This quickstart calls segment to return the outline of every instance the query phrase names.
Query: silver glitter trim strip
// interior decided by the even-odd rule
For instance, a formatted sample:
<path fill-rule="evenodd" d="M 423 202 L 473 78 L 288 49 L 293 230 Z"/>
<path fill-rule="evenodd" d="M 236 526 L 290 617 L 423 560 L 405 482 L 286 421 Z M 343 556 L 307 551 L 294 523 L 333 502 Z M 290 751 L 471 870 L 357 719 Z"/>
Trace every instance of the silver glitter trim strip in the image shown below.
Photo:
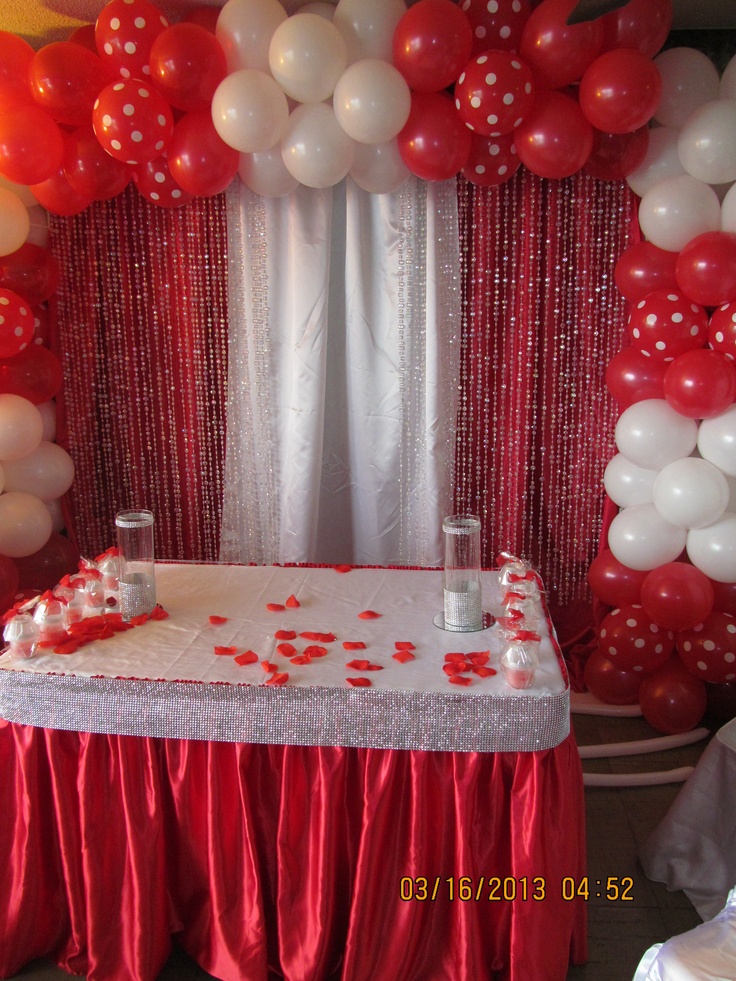
<path fill-rule="evenodd" d="M 463 752 L 538 751 L 553 748 L 568 736 L 570 712 L 569 691 L 534 698 L 346 689 L 323 687 L 272 687 L 83 677 L 71 675 L 41 675 L 19 671 L 0 671 L 0 716 L 10 722 L 53 729 L 145 737 L 288 745 L 304 745 Z"/>

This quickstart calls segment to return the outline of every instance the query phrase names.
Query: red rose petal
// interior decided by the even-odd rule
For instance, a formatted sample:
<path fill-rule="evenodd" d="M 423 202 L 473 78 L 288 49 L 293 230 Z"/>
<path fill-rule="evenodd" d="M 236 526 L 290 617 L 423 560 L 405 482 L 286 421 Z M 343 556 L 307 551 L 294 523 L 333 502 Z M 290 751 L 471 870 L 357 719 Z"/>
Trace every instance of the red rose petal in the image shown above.
<path fill-rule="evenodd" d="M 265 605 L 268 612 L 279 612 L 285 610 L 285 606 L 283 604 L 273 603 L 269 603 Z"/>
<path fill-rule="evenodd" d="M 462 653 L 449 653 L 444 656 L 445 662 L 464 662 L 466 659 L 466 655 Z"/>
<path fill-rule="evenodd" d="M 347 663 L 346 662 L 346 667 L 359 671 L 368 670 L 370 665 L 370 660 L 361 660 L 355 659 Z"/>
<path fill-rule="evenodd" d="M 378 618 L 382 615 L 372 610 L 364 610 L 358 614 L 358 617 L 362 619 L 374 619 Z"/>
<path fill-rule="evenodd" d="M 272 663 L 267 660 L 261 662 L 262 669 L 268 673 L 277 673 L 278 669 L 277 665 Z"/>
<path fill-rule="evenodd" d="M 415 655 L 411 651 L 402 649 L 393 654 L 392 657 L 401 663 L 405 663 L 412 660 L 416 659 Z"/>
<path fill-rule="evenodd" d="M 292 644 L 284 642 L 277 645 L 276 649 L 277 653 L 287 657 L 291 657 L 296 654 L 296 648 Z"/>
<path fill-rule="evenodd" d="M 363 677 L 350 677 L 346 678 L 346 682 L 350 685 L 354 687 L 368 687 L 372 685 L 372 683 L 369 678 Z"/>
<path fill-rule="evenodd" d="M 415 646 L 410 642 L 403 642 L 399 641 L 394 643 L 397 650 L 402 650 L 411 651 L 415 650 Z"/>
<path fill-rule="evenodd" d="M 466 686 L 470 685 L 473 681 L 468 677 L 460 675 L 455 675 L 449 678 L 450 683 Z"/>
<path fill-rule="evenodd" d="M 490 652 L 483 652 L 481 653 L 476 653 L 469 655 L 469 659 L 474 666 L 483 665 L 487 663 L 490 657 Z"/>
<path fill-rule="evenodd" d="M 333 633 L 306 631 L 299 634 L 300 637 L 307 640 L 324 643 L 329 643 L 334 642 L 336 638 Z"/>
<path fill-rule="evenodd" d="M 54 648 L 54 653 L 62 655 L 69 655 L 75 653 L 81 645 L 74 641 L 69 641 Z"/>
<path fill-rule="evenodd" d="M 376 664 L 374 663 L 370 663 L 367 669 L 367 670 L 372 671 L 383 670 L 383 665 Z"/>
<path fill-rule="evenodd" d="M 290 658 L 290 663 L 297 665 L 303 665 L 311 663 L 312 659 L 310 655 L 306 654 L 302 654 Z"/>
<path fill-rule="evenodd" d="M 237 646 L 214 646 L 214 654 L 219 655 L 231 656 L 236 654 L 237 650 Z"/>
<path fill-rule="evenodd" d="M 304 649 L 303 653 L 311 657 L 324 657 L 327 653 L 327 649 L 321 646 L 315 645 L 310 645 Z"/>
<path fill-rule="evenodd" d="M 210 624 L 215 625 L 219 625 L 224 623 L 228 621 L 227 617 L 216 615 L 210 615 L 208 619 Z"/>
<path fill-rule="evenodd" d="M 283 685 L 287 683 L 289 678 L 289 674 L 285 672 L 281 673 L 275 673 L 267 680 L 266 685 Z"/>
<path fill-rule="evenodd" d="M 147 622 L 149 618 L 149 614 L 142 614 L 135 617 L 131 617 L 129 621 L 132 625 L 137 626 L 143 625 Z"/>
<path fill-rule="evenodd" d="M 492 676 L 497 674 L 497 671 L 495 669 L 486 667 L 482 665 L 477 665 L 472 668 L 473 673 L 474 673 L 480 677 L 487 677 Z"/>
<path fill-rule="evenodd" d="M 164 610 L 161 606 L 157 604 L 148 616 L 152 620 L 159 621 L 164 620 L 169 618 L 168 612 Z"/>
<path fill-rule="evenodd" d="M 362 650 L 366 648 L 366 644 L 363 642 L 355 642 L 345 641 L 342 645 L 345 650 L 347 651 Z"/>
<path fill-rule="evenodd" d="M 353 567 L 347 564 L 342 564 L 334 567 L 336 572 L 344 574 L 351 571 Z"/>
<path fill-rule="evenodd" d="M 450 662 L 443 665 L 443 670 L 449 677 L 455 676 L 462 673 L 464 669 L 462 665 L 458 663 L 454 662 Z"/>
<path fill-rule="evenodd" d="M 257 662 L 259 660 L 259 656 L 251 650 L 248 650 L 234 658 L 235 662 L 241 665 L 249 664 Z"/>
<path fill-rule="evenodd" d="M 278 640 L 283 640 L 287 641 L 295 639 L 297 635 L 294 630 L 286 630 L 283 629 L 275 631 L 274 638 Z"/>
<path fill-rule="evenodd" d="M 285 602 L 285 606 L 290 609 L 294 609 L 299 608 L 301 604 L 295 596 L 292 593 Z"/>

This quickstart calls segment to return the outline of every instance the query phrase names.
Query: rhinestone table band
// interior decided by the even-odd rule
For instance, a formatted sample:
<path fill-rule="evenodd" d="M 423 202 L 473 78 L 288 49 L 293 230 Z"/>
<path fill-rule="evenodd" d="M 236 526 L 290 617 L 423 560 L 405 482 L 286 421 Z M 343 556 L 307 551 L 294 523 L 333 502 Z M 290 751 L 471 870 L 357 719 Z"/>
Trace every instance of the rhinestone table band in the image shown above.
<path fill-rule="evenodd" d="M 311 745 L 463 752 L 538 751 L 556 747 L 569 733 L 569 690 L 522 701 L 514 697 L 491 695 L 468 698 L 460 694 L 382 690 L 358 691 L 321 686 L 272 688 L 257 686 L 104 678 L 1 671 L 0 676 L 0 716 L 10 722 L 63 730 L 150 737 L 292 745 Z"/>

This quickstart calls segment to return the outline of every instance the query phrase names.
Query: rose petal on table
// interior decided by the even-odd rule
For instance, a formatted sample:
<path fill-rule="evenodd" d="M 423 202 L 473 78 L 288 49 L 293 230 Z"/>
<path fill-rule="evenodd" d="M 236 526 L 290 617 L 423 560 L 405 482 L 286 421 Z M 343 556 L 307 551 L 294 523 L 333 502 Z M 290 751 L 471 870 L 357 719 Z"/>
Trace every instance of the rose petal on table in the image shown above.
<path fill-rule="evenodd" d="M 98 639 L 102 640 L 111 638 L 115 635 L 115 631 L 110 624 L 105 624 L 99 633 Z"/>
<path fill-rule="evenodd" d="M 299 608 L 301 604 L 295 595 L 291 594 L 285 601 L 285 606 L 290 609 L 294 609 Z"/>
<path fill-rule="evenodd" d="M 300 633 L 299 636 L 304 639 L 322 643 L 330 643 L 334 642 L 336 638 L 333 633 L 323 632 L 306 631 Z"/>
<path fill-rule="evenodd" d="M 348 651 L 362 650 L 366 648 L 366 644 L 364 642 L 360 641 L 353 642 L 349 641 L 344 641 L 342 645 L 345 650 Z"/>
<path fill-rule="evenodd" d="M 216 615 L 210 615 L 208 618 L 210 625 L 219 625 L 224 623 L 228 621 L 227 617 Z"/>
<path fill-rule="evenodd" d="M 149 615 L 149 619 L 153 620 L 158 621 L 164 620 L 169 618 L 168 612 L 162 608 L 158 603 L 154 608 Z"/>
<path fill-rule="evenodd" d="M 400 650 L 411 651 L 415 650 L 415 646 L 411 642 L 403 641 L 396 641 L 395 646 L 396 650 Z"/>
<path fill-rule="evenodd" d="M 373 663 L 369 663 L 369 665 L 367 669 L 366 670 L 372 671 L 383 670 L 383 665 Z"/>
<path fill-rule="evenodd" d="M 244 665 L 254 663 L 259 660 L 259 655 L 250 649 L 235 657 L 234 661 L 240 665 Z"/>
<path fill-rule="evenodd" d="M 74 641 L 69 641 L 54 648 L 54 653 L 62 655 L 69 655 L 75 653 L 82 645 Z"/>
<path fill-rule="evenodd" d="M 137 626 L 143 625 L 147 622 L 149 618 L 149 614 L 142 614 L 138 616 L 131 617 L 129 621 L 132 625 Z"/>
<path fill-rule="evenodd" d="M 370 660 L 363 660 L 355 659 L 351 661 L 346 663 L 346 667 L 355 670 L 361 671 L 369 669 L 370 664 Z"/>
<path fill-rule="evenodd" d="M 445 662 L 464 662 L 466 659 L 466 655 L 462 653 L 455 652 L 445 654 L 444 658 Z"/>
<path fill-rule="evenodd" d="M 497 674 L 496 669 L 486 667 L 482 665 L 475 665 L 472 669 L 473 673 L 474 673 L 480 677 L 489 677 Z"/>
<path fill-rule="evenodd" d="M 451 662 L 443 664 L 443 670 L 449 677 L 455 676 L 462 673 L 464 669 L 463 665 L 457 662 Z"/>
<path fill-rule="evenodd" d="M 270 678 L 266 682 L 267 685 L 283 685 L 287 683 L 289 678 L 289 673 L 283 672 L 279 673 L 272 674 Z"/>
<path fill-rule="evenodd" d="M 375 619 L 381 617 L 381 614 L 376 612 L 372 610 L 364 610 L 358 614 L 358 618 L 367 620 L 370 619 Z"/>
<path fill-rule="evenodd" d="M 336 566 L 335 567 L 335 571 L 342 574 L 352 571 L 353 566 L 348 564 L 341 564 Z"/>
<path fill-rule="evenodd" d="M 362 677 L 350 677 L 346 678 L 346 683 L 354 687 L 368 687 L 372 685 L 372 683 L 370 679 L 360 676 Z"/>
<path fill-rule="evenodd" d="M 237 650 L 237 646 L 214 646 L 214 652 L 216 655 L 231 656 L 236 654 Z"/>
<path fill-rule="evenodd" d="M 310 645 L 304 649 L 303 653 L 313 658 L 316 657 L 323 657 L 328 653 L 326 648 L 321 646 L 315 645 Z"/>
<path fill-rule="evenodd" d="M 297 649 L 290 643 L 285 642 L 277 645 L 276 649 L 277 653 L 287 657 L 291 657 L 297 653 Z"/>
<path fill-rule="evenodd" d="M 287 641 L 292 640 L 296 638 L 296 631 L 290 630 L 280 629 L 275 632 L 274 639 Z"/>
<path fill-rule="evenodd" d="M 450 683 L 466 686 L 470 685 L 473 681 L 469 677 L 457 674 L 449 678 Z"/>
<path fill-rule="evenodd" d="M 483 665 L 487 663 L 490 657 L 490 652 L 486 651 L 484 652 L 475 652 L 468 655 L 468 658 L 473 665 Z"/>
<path fill-rule="evenodd" d="M 278 671 L 278 666 L 272 663 L 267 660 L 261 662 L 262 669 L 268 673 L 274 673 Z"/>
<path fill-rule="evenodd" d="M 265 605 L 268 612 L 279 612 L 285 610 L 285 606 L 283 604 L 273 603 L 269 603 Z"/>
<path fill-rule="evenodd" d="M 311 656 L 307 654 L 302 654 L 290 658 L 290 663 L 297 665 L 303 665 L 310 664 L 312 660 Z"/>
<path fill-rule="evenodd" d="M 405 663 L 412 660 L 416 659 L 416 657 L 411 651 L 402 649 L 397 651 L 391 656 L 395 659 L 401 663 Z"/>

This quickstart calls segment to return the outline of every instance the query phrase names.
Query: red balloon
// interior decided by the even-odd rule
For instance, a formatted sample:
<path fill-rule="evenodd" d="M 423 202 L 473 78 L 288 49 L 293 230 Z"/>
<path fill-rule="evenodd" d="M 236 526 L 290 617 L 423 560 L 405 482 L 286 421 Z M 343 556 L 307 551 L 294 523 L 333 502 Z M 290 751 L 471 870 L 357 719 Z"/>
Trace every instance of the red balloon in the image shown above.
<path fill-rule="evenodd" d="M 449 179 L 462 170 L 468 160 L 472 143 L 472 135 L 461 119 L 450 97 L 442 93 L 413 92 L 411 99 L 411 109 L 407 122 L 397 138 L 398 147 L 401 158 L 410 171 L 419 178 L 429 181 L 440 181 Z"/>
<path fill-rule="evenodd" d="M 92 116 L 94 132 L 102 147 L 116 159 L 131 165 L 142 163 L 160 156 L 166 149 L 171 138 L 174 124 L 172 110 L 163 96 L 149 83 L 134 79 L 116 81 L 104 87 L 97 97 Z"/>
<path fill-rule="evenodd" d="M 73 31 L 68 38 L 69 42 L 83 46 L 95 54 L 97 54 L 97 49 L 95 41 L 95 24 L 85 24 Z"/>
<path fill-rule="evenodd" d="M 79 553 L 67 537 L 52 530 L 47 543 L 39 550 L 31 555 L 14 560 L 18 569 L 21 588 L 38 590 L 42 592 L 53 589 L 65 575 L 74 573 L 78 570 Z"/>
<path fill-rule="evenodd" d="M 588 690 L 603 703 L 621 705 L 637 704 L 640 686 L 643 676 L 641 672 L 628 671 L 620 670 L 598 650 L 594 650 L 584 664 L 583 679 Z"/>
<path fill-rule="evenodd" d="M 639 700 L 644 718 L 653 728 L 665 734 L 675 734 L 692 730 L 701 720 L 707 707 L 707 696 L 705 683 L 691 674 L 678 657 L 671 658 L 660 668 L 643 678 L 639 694 Z"/>
<path fill-rule="evenodd" d="M 602 50 L 603 30 L 599 18 L 576 25 L 567 25 L 567 18 L 577 4 L 577 0 L 542 0 L 529 17 L 523 30 L 519 52 L 531 69 L 539 86 L 555 89 L 578 82 L 586 69 Z"/>
<path fill-rule="evenodd" d="M 517 151 L 522 163 L 533 173 L 541 177 L 560 179 L 571 175 L 580 170 L 590 155 L 593 144 L 593 129 L 583 115 L 576 101 L 563 93 L 555 91 L 539 91 L 532 108 L 515 132 Z"/>
<path fill-rule="evenodd" d="M 106 64 L 113 75 L 125 78 L 145 78 L 148 70 L 151 48 L 158 35 L 167 27 L 169 22 L 159 9 L 147 0 L 108 0 L 100 12 L 95 25 L 95 41 L 99 55 Z"/>
<path fill-rule="evenodd" d="M 81 213 L 91 204 L 93 199 L 90 195 L 81 193 L 76 187 L 71 184 L 64 168 L 60 167 L 56 173 L 42 183 L 31 185 L 30 189 L 37 201 L 48 211 L 55 214 L 65 216 L 71 216 Z"/>
<path fill-rule="evenodd" d="M 712 307 L 728 303 L 736 298 L 736 233 L 720 231 L 702 233 L 690 241 L 680 252 L 676 262 L 676 278 L 680 289 L 693 301 L 704 306 Z"/>
<path fill-rule="evenodd" d="M 168 164 L 171 175 L 182 190 L 194 196 L 213 196 L 225 190 L 236 175 L 240 158 L 238 151 L 225 144 L 215 129 L 210 110 L 201 110 L 184 115 L 176 124 L 167 153 Z"/>
<path fill-rule="evenodd" d="M 732 360 L 736 359 L 736 301 L 718 307 L 711 315 L 708 334 L 708 342 L 710 346 Z"/>
<path fill-rule="evenodd" d="M 518 56 L 510 52 L 489 50 L 478 55 L 467 64 L 454 88 L 455 104 L 460 117 L 475 134 L 486 136 L 499 136 L 512 133 L 532 107 L 534 100 L 534 85 L 532 73 Z"/>
<path fill-rule="evenodd" d="M 30 343 L 34 334 L 34 316 L 30 304 L 22 297 L 10 290 L 0 288 L 0 358 L 10 358 L 16 355 Z"/>
<path fill-rule="evenodd" d="M 694 566 L 681 562 L 671 562 L 653 569 L 645 577 L 641 590 L 641 603 L 645 611 L 658 626 L 675 631 L 689 630 L 706 620 L 713 608 L 714 598 L 713 588 L 707 576 Z"/>
<path fill-rule="evenodd" d="M 97 54 L 71 41 L 60 41 L 45 45 L 35 55 L 29 67 L 29 82 L 33 98 L 59 123 L 71 126 L 81 125 L 89 120 L 96 97 L 100 90 L 110 78 L 108 69 Z"/>
<path fill-rule="evenodd" d="M 703 347 L 707 341 L 708 317 L 704 308 L 694 303 L 682 293 L 661 289 L 648 294 L 633 309 L 627 322 L 632 344 L 644 354 L 654 359 L 670 362 L 687 351 Z"/>
<path fill-rule="evenodd" d="M 473 38 L 471 26 L 463 11 L 451 0 L 419 0 L 402 15 L 395 29 L 393 37 L 393 62 L 412 90 L 420 92 L 439 92 L 454 83 L 469 60 L 473 45 Z"/>
<path fill-rule="evenodd" d="M 631 604 L 613 610 L 604 618 L 598 629 L 599 650 L 620 670 L 648 673 L 655 670 L 668 660 L 674 648 L 674 637 L 672 633 L 656 624 L 640 604 Z"/>
<path fill-rule="evenodd" d="M 604 53 L 589 65 L 581 79 L 578 96 L 583 113 L 593 126 L 607 133 L 630 133 L 646 125 L 652 117 L 659 104 L 662 86 L 661 76 L 657 67 L 649 57 L 634 49 L 617 49 Z"/>
<path fill-rule="evenodd" d="M 613 554 L 610 549 L 603 549 L 593 560 L 588 570 L 588 582 L 594 595 L 605 604 L 613 608 L 639 604 L 642 584 L 647 574 L 643 571 L 633 570 L 621 563 Z"/>
<path fill-rule="evenodd" d="M 0 359 L 0 393 L 7 393 L 19 395 L 38 405 L 55 397 L 60 391 L 63 380 L 62 366 L 58 358 L 47 348 L 32 344 L 10 359 Z"/>
<path fill-rule="evenodd" d="M 492 5 L 486 0 L 464 0 L 462 8 L 470 24 L 473 36 L 473 46 L 471 57 L 490 49 L 513 51 L 519 51 L 523 30 L 530 15 L 532 6 L 530 0 L 500 0 Z"/>
<path fill-rule="evenodd" d="M 726 612 L 714 612 L 694 629 L 682 631 L 677 638 L 677 649 L 680 659 L 688 670 L 695 676 L 706 682 L 718 684 L 736 680 L 736 618 Z"/>
<path fill-rule="evenodd" d="M 213 34 L 216 34 L 216 26 L 220 11 L 220 7 L 208 6 L 197 7 L 187 12 L 183 19 L 184 22 L 193 23 L 205 28 Z"/>
<path fill-rule="evenodd" d="M 63 168 L 69 183 L 79 194 L 93 200 L 107 200 L 118 196 L 130 182 L 132 175 L 132 167 L 126 163 L 116 159 L 104 150 L 95 135 L 91 122 L 78 128 L 67 138 L 63 164 Z"/>
<path fill-rule="evenodd" d="M 45 180 L 56 172 L 61 163 L 64 147 L 63 138 L 59 126 L 47 111 L 39 106 L 31 104 L 0 115 L 0 173 L 12 182 L 25 185 L 35 184 Z"/>
<path fill-rule="evenodd" d="M 22 247 L 9 255 L 0 257 L 0 286 L 13 291 L 35 306 L 48 300 L 57 290 L 60 276 L 60 270 L 57 260 L 49 249 L 27 241 Z"/>
<path fill-rule="evenodd" d="M 606 369 L 606 385 L 620 407 L 624 409 L 638 401 L 654 398 L 664 399 L 664 378 L 667 368 L 667 363 L 643 355 L 637 348 L 631 347 L 622 350 L 613 356 Z"/>
<path fill-rule="evenodd" d="M 15 601 L 15 596 L 19 587 L 19 572 L 14 560 L 7 556 L 0 554 L 0 616 L 4 613 L 12 606 Z"/>
<path fill-rule="evenodd" d="M 166 154 L 155 160 L 134 168 L 133 181 L 139 192 L 151 203 L 161 207 L 170 208 L 176 208 L 186 203 L 192 199 L 192 195 L 182 190 L 171 175 Z"/>
<path fill-rule="evenodd" d="M 613 134 L 594 129 L 593 147 L 590 155 L 584 166 L 585 172 L 598 180 L 620 180 L 626 177 L 640 166 L 646 155 L 649 144 L 649 128 L 645 126 L 628 134 Z"/>
<path fill-rule="evenodd" d="M 223 49 L 213 34 L 204 27 L 196 24 L 182 22 L 169 27 L 160 33 L 151 46 L 150 64 L 151 80 L 158 90 L 174 108 L 187 112 L 208 108 L 211 103 L 214 92 L 227 73 L 227 64 Z"/>
<path fill-rule="evenodd" d="M 683 353 L 668 365 L 664 379 L 664 393 L 666 401 L 681 415 L 697 419 L 711 418 L 724 412 L 736 399 L 736 364 L 721 352 L 703 348 Z"/>
<path fill-rule="evenodd" d="M 6 31 L 0 31 L 0 112 L 8 112 L 31 104 L 33 100 L 28 83 L 28 69 L 35 52 L 31 45 L 21 37 Z"/>
<path fill-rule="evenodd" d="M 461 170 L 464 177 L 470 182 L 479 186 L 496 186 L 508 181 L 516 172 L 521 164 L 515 145 L 514 133 L 496 137 L 484 137 L 475 135 L 472 137 L 470 153 Z"/>
<path fill-rule="evenodd" d="M 621 255 L 614 269 L 614 277 L 617 288 L 630 303 L 637 303 L 650 293 L 660 289 L 674 290 L 677 286 L 675 271 L 678 253 L 664 250 L 647 241 L 641 241 L 631 246 Z"/>
<path fill-rule="evenodd" d="M 604 51 L 616 48 L 634 48 L 653 59 L 664 44 L 671 29 L 673 18 L 673 0 L 630 0 L 619 9 L 602 18 L 604 37 Z"/>

